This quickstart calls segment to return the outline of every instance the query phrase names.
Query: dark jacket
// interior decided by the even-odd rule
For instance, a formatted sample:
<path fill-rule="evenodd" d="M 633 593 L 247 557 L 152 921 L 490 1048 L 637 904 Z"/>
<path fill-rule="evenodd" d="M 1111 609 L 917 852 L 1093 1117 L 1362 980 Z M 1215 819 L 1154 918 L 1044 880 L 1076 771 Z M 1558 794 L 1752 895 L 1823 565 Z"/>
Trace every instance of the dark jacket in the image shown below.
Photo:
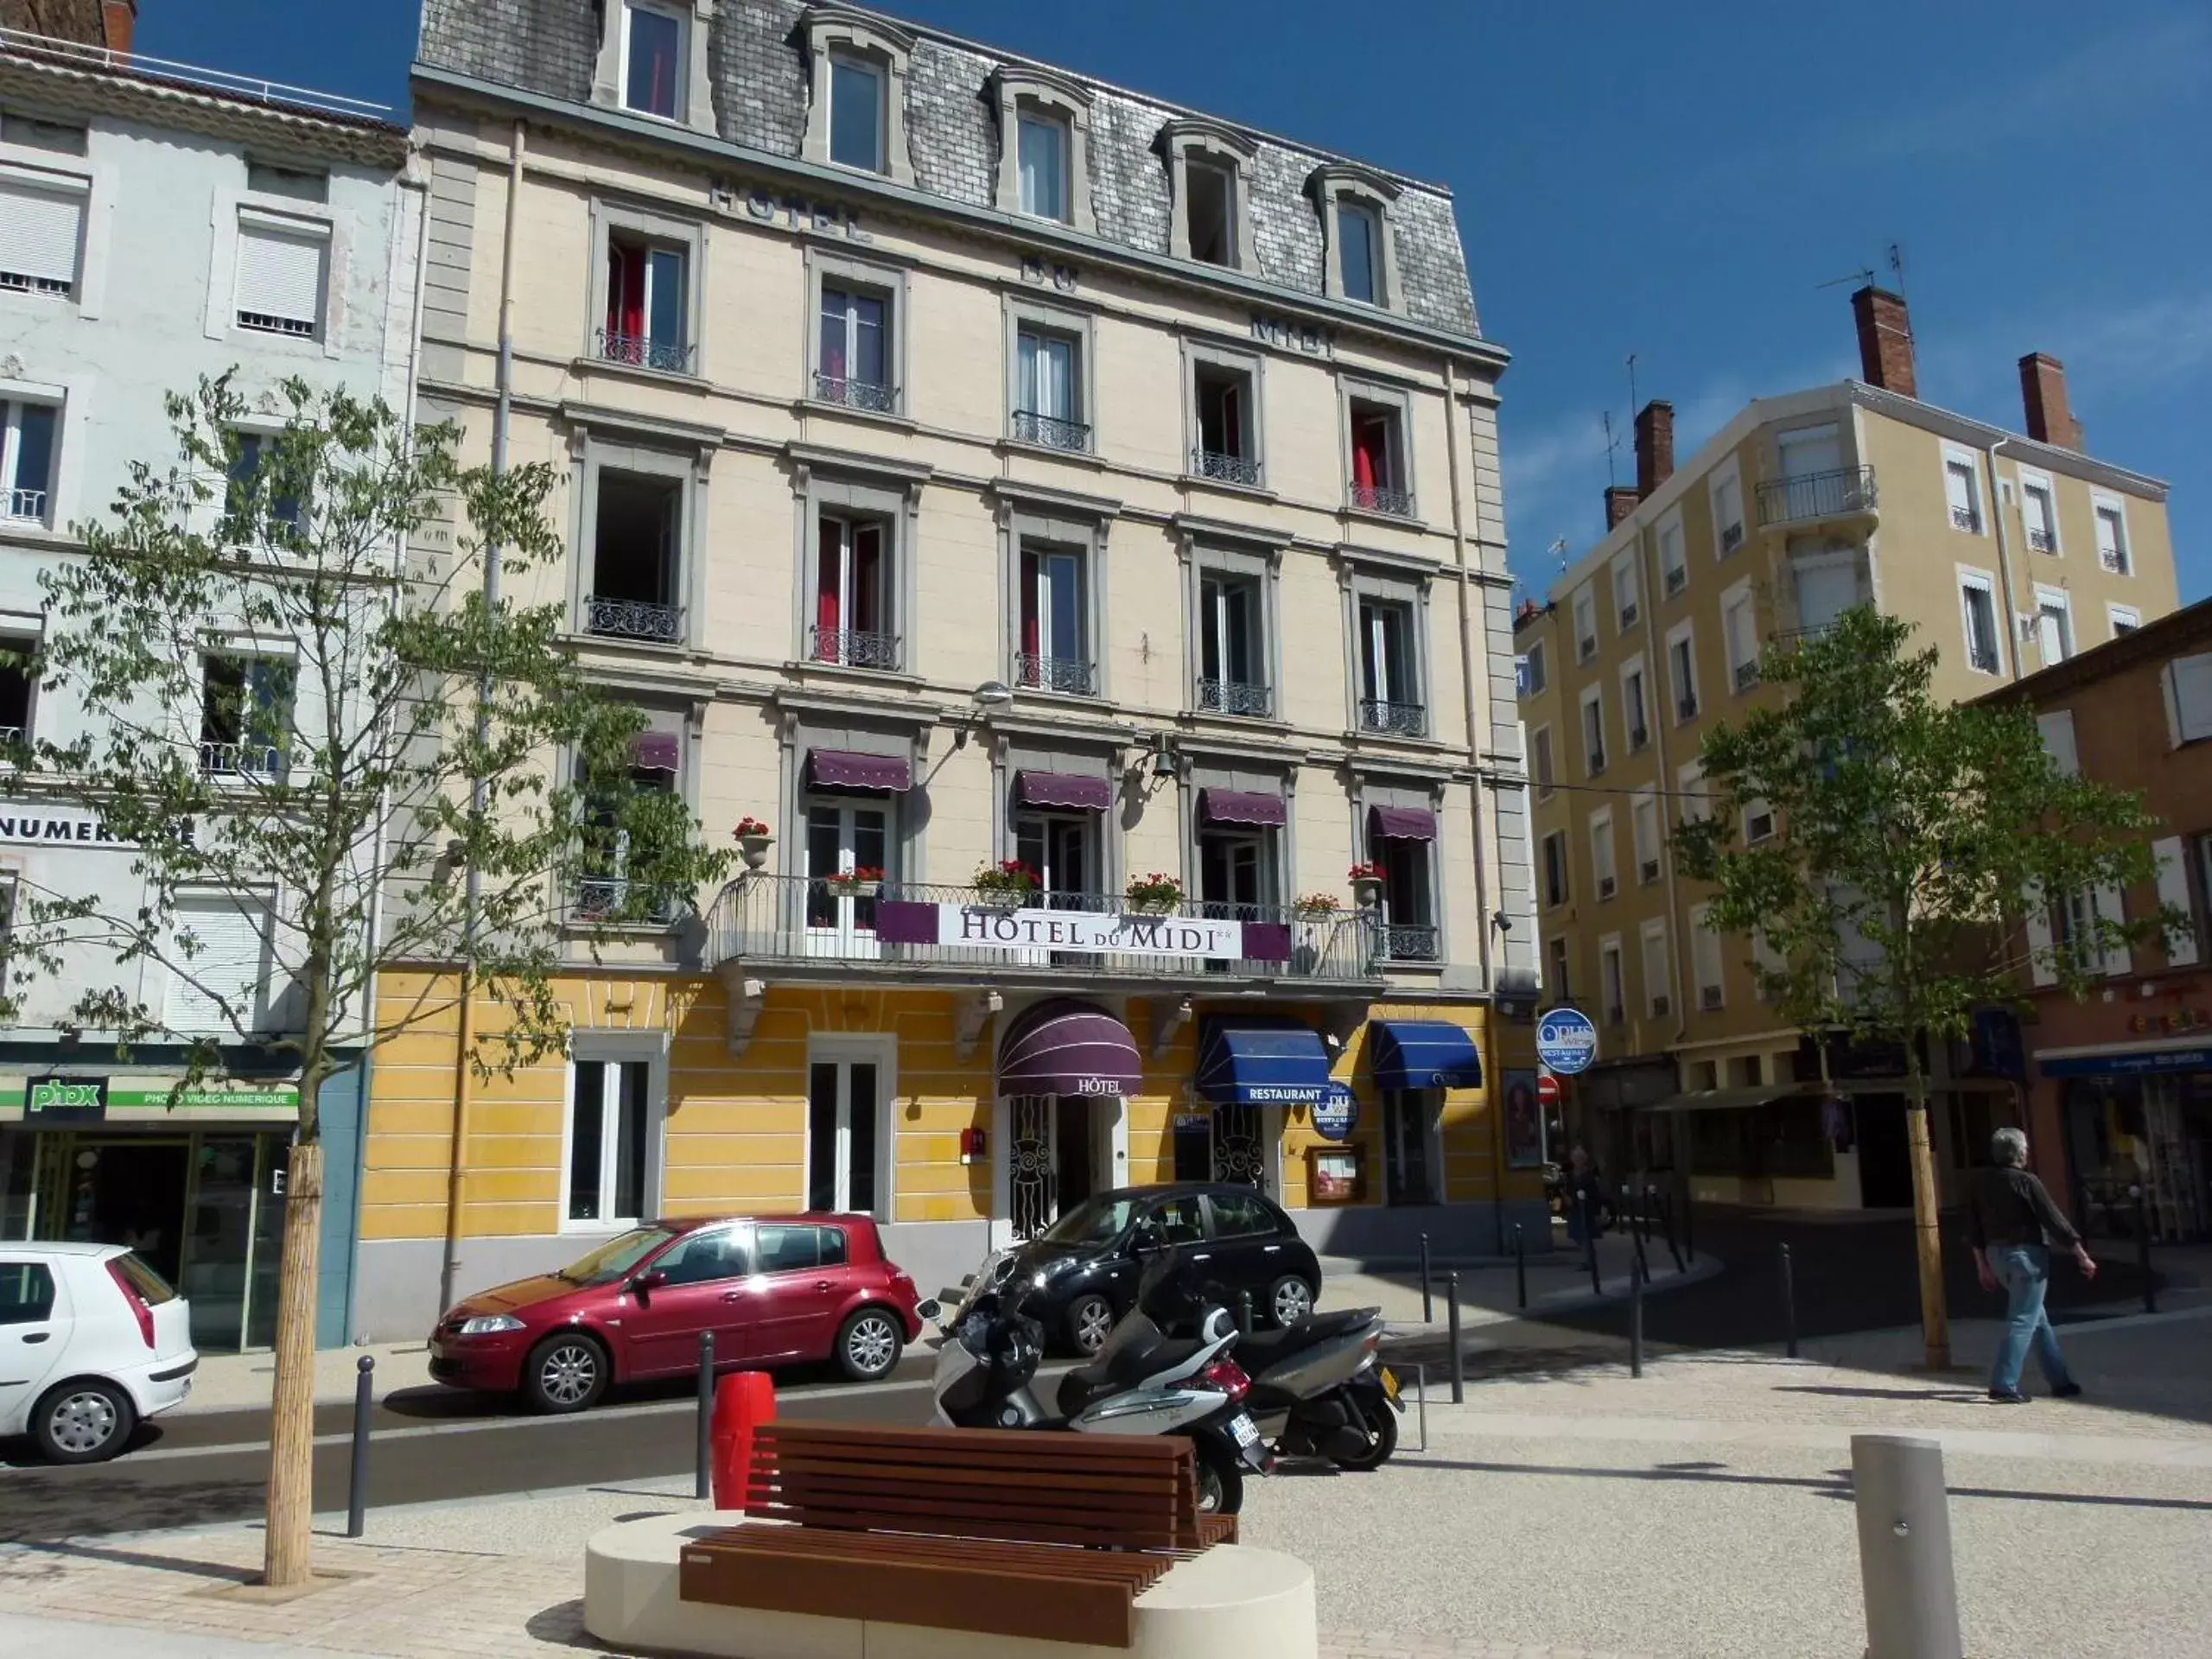
<path fill-rule="evenodd" d="M 2060 1244 L 2071 1248 L 2081 1236 L 2051 1198 L 2039 1178 L 2018 1166 L 1993 1166 L 1974 1171 L 1968 1215 L 1971 1243 L 1982 1250 L 2015 1246 Z"/>

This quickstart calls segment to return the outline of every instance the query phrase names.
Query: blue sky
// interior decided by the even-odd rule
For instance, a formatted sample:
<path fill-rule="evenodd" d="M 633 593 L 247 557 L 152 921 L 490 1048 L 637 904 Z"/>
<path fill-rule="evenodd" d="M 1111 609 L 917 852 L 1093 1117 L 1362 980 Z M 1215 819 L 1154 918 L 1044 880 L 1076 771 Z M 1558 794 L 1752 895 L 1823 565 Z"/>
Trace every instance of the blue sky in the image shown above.
<path fill-rule="evenodd" d="M 2183 601 L 2212 595 L 2212 217 L 2202 168 L 2212 153 L 2212 10 L 2199 0 L 1974 1 L 1866 0 L 1832 9 L 1712 0 L 1679 7 L 1479 0 L 1387 0 L 1350 13 L 1309 0 L 1120 0 L 1084 7 L 1017 0 L 904 0 L 887 10 L 1446 184 L 1455 191 L 1484 330 L 1516 355 L 1504 384 L 1503 448 L 1515 569 L 1534 588 L 1554 575 L 1554 541 L 1578 553 L 1599 534 L 1606 467 L 1600 413 L 1625 429 L 1630 352 L 1641 396 L 1672 398 L 1685 456 L 1748 399 L 1855 372 L 1850 279 L 1902 245 L 1925 398 L 2017 428 L 2017 357 L 2037 348 L 2063 358 L 2092 453 L 2170 481 Z M 317 7 L 311 28 L 296 0 L 143 0 L 140 49 L 403 105 L 416 14 L 412 0 L 353 0 Z M 1363 16 L 1398 29 L 1346 28 Z"/>

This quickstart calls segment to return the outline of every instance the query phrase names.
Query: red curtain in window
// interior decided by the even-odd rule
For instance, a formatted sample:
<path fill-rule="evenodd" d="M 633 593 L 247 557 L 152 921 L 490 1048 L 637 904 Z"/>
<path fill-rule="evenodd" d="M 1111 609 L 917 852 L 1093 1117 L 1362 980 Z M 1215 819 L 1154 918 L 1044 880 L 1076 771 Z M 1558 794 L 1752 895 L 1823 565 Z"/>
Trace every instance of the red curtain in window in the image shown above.
<path fill-rule="evenodd" d="M 1036 553 L 1026 550 L 1020 556 L 1020 649 L 1025 657 L 1024 683 L 1034 686 L 1040 683 L 1040 665 L 1038 662 L 1041 638 L 1039 611 L 1039 558 Z"/>
<path fill-rule="evenodd" d="M 645 331 L 646 250 L 638 246 L 610 242 L 608 255 L 608 308 L 606 325 L 608 334 L 632 340 L 643 338 Z"/>
<path fill-rule="evenodd" d="M 842 627 L 842 524 L 826 517 L 819 524 L 817 550 L 817 639 L 815 655 L 819 661 L 838 661 L 839 633 Z"/>
<path fill-rule="evenodd" d="M 1385 483 L 1388 474 L 1387 429 L 1385 421 L 1376 416 L 1363 416 L 1355 420 L 1353 432 L 1353 483 L 1362 488 L 1371 489 Z"/>
<path fill-rule="evenodd" d="M 849 597 L 850 627 L 855 632 L 872 632 L 881 631 L 882 552 L 882 527 L 877 524 L 855 525 L 852 530 L 853 564 L 852 591 Z"/>

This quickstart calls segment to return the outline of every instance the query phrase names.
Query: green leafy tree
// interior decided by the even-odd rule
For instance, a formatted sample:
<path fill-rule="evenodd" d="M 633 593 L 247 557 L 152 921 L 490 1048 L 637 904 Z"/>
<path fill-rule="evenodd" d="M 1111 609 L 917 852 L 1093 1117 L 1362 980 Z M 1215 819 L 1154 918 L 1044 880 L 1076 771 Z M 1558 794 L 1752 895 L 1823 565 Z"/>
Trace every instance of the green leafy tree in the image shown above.
<path fill-rule="evenodd" d="M 377 997 L 376 976 L 397 966 L 434 964 L 503 1011 L 496 1029 L 467 1040 L 461 1063 L 486 1076 L 560 1051 L 568 1024 L 551 983 L 556 966 L 610 924 L 672 921 L 721 867 L 681 799 L 637 764 L 640 712 L 604 695 L 565 647 L 565 606 L 532 602 L 564 556 L 543 510 L 556 480 L 549 467 L 464 469 L 452 425 L 417 429 L 383 403 L 295 384 L 251 408 L 225 378 L 167 399 L 179 449 L 171 461 L 136 463 L 105 518 L 77 527 L 84 550 L 41 573 L 48 626 L 29 670 L 74 738 L 36 741 L 23 785 L 95 812 L 130 852 L 130 882 L 101 870 L 18 891 L 7 995 L 18 1003 L 47 980 L 82 989 L 64 1018 L 101 1041 L 178 1045 L 188 1085 L 225 1077 L 246 1055 L 297 1073 L 298 1126 L 288 1171 L 278 1312 L 266 1570 L 272 1584 L 308 1577 L 315 1291 L 321 1205 L 321 1092 L 333 1077 L 409 1027 L 452 1014 L 449 996 Z M 249 919 L 270 972 L 246 977 L 194 920 L 210 899 Z"/>
<path fill-rule="evenodd" d="M 1836 1033 L 1904 1049 L 1921 1300 L 1928 1364 L 1949 1364 L 1923 1042 L 1967 1037 L 1976 1009 L 2015 1003 L 2032 968 L 2079 996 L 2101 973 L 2106 950 L 2184 920 L 2175 915 L 2122 920 L 2117 905 L 2064 904 L 2065 896 L 2109 893 L 2152 879 L 2152 818 L 2136 798 L 2062 771 L 2044 747 L 2033 709 L 2024 702 L 1946 703 L 1930 694 L 1936 652 L 1908 650 L 1910 625 L 1864 607 L 1848 612 L 1821 636 L 1769 652 L 1762 671 L 1787 696 L 1706 734 L 1700 753 L 1712 810 L 1684 819 L 1673 840 L 1686 874 L 1712 885 L 1709 924 L 1720 933 L 1756 940 L 1750 965 L 1781 1017 L 1824 1046 Z M 1775 812 L 1777 833 L 1749 846 L 1736 833 L 1744 807 L 1755 802 Z M 2055 940 L 2040 922 L 2050 901 L 2070 922 Z"/>

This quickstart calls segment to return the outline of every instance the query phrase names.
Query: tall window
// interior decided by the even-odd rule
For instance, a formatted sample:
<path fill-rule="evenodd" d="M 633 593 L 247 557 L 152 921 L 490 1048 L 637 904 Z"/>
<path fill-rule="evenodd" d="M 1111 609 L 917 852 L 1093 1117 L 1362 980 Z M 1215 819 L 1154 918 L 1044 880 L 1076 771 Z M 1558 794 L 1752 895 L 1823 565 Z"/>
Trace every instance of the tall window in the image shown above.
<path fill-rule="evenodd" d="M 1593 777 L 1602 774 L 1606 765 L 1601 690 L 1593 686 L 1585 696 L 1580 705 L 1583 741 L 1586 775 Z"/>
<path fill-rule="evenodd" d="M 2021 509 L 2028 546 L 2034 551 L 2053 554 L 2058 553 L 2057 523 L 2050 486 L 2045 482 L 2022 478 L 2020 484 Z"/>
<path fill-rule="evenodd" d="M 1633 852 L 1637 864 L 1637 875 L 1640 885 L 1657 881 L 1661 874 L 1661 822 L 1656 796 L 1647 791 L 1632 798 L 1630 810 Z"/>
<path fill-rule="evenodd" d="M 889 873 L 892 848 L 889 809 L 865 800 L 817 798 L 807 807 L 807 868 L 806 921 L 810 931 L 842 938 L 874 933 L 877 900 L 875 895 L 841 892 L 827 885 L 829 877 L 862 868 Z"/>
<path fill-rule="evenodd" d="M 1355 398 L 1350 404 L 1352 474 L 1351 494 L 1353 505 L 1363 510 L 1401 516 L 1411 513 L 1411 494 L 1407 482 L 1400 412 L 1396 407 Z"/>
<path fill-rule="evenodd" d="M 287 770 L 291 743 L 296 668 L 290 659 L 245 654 L 210 653 L 204 659 L 200 745 L 201 771 L 211 776 L 280 776 Z"/>
<path fill-rule="evenodd" d="M 1209 914 L 1250 918 L 1255 907 L 1268 903 L 1272 897 L 1269 854 L 1271 836 L 1263 830 L 1208 829 L 1198 836 L 1200 897 Z"/>
<path fill-rule="evenodd" d="M 48 404 L 0 401 L 0 518 L 43 524 L 49 522 L 59 410 Z"/>
<path fill-rule="evenodd" d="M 1601 900 L 1611 898 L 1618 890 L 1618 874 L 1611 812 L 1608 808 L 1593 813 L 1588 822 L 1593 873 L 1597 886 L 1597 897 Z"/>
<path fill-rule="evenodd" d="M 1551 728 L 1538 728 L 1530 734 L 1529 749 L 1531 777 L 1537 788 L 1539 798 L 1548 798 L 1554 791 L 1555 778 Z"/>
<path fill-rule="evenodd" d="M 1025 110 L 1017 117 L 1020 199 L 1021 212 L 1036 217 L 1065 221 L 1068 217 L 1068 175 L 1069 135 L 1065 122 L 1042 113 Z"/>
<path fill-rule="evenodd" d="M 1261 632 L 1262 586 L 1255 577 L 1220 571 L 1206 571 L 1200 579 L 1200 679 L 1198 706 L 1211 712 L 1266 717 L 1272 712 L 1271 689 L 1268 682 Z"/>
<path fill-rule="evenodd" d="M 1634 626 L 1639 617 L 1639 591 L 1636 563 L 1630 557 L 1616 562 L 1611 569 L 1611 579 L 1619 630 L 1624 634 Z"/>
<path fill-rule="evenodd" d="M 1016 816 L 1014 827 L 1017 859 L 1035 873 L 1046 905 L 1068 904 L 1095 889 L 1093 816 L 1088 814 L 1025 812 Z"/>
<path fill-rule="evenodd" d="M 1683 533 L 1681 520 L 1677 517 L 1662 524 L 1659 531 L 1660 558 L 1665 590 L 1670 595 L 1681 591 L 1687 583 L 1687 566 Z"/>
<path fill-rule="evenodd" d="M 591 588 L 585 604 L 584 630 L 596 635 L 667 644 L 682 637 L 678 580 L 683 500 L 683 483 L 674 477 L 602 468 L 597 473 Z"/>
<path fill-rule="evenodd" d="M 1015 668 L 1017 682 L 1026 687 L 1081 696 L 1095 694 L 1096 680 L 1090 647 L 1083 555 L 1072 550 L 1025 545 L 1020 553 L 1020 647 Z"/>
<path fill-rule="evenodd" d="M 641 860 L 633 860 L 627 830 L 617 830 L 622 803 L 603 790 L 586 794 L 582 812 L 589 840 L 574 900 L 579 918 L 649 925 L 664 924 L 673 918 L 679 895 L 655 880 Z M 632 738 L 627 774 L 610 788 L 632 796 L 672 795 L 677 791 L 682 761 L 683 734 L 674 715 L 649 715 L 650 727 Z"/>
<path fill-rule="evenodd" d="M 1732 596 L 1726 603 L 1723 615 L 1724 632 L 1733 687 L 1739 691 L 1758 683 L 1760 675 L 1759 653 L 1755 610 L 1747 591 Z"/>
<path fill-rule="evenodd" d="M 1648 1015 L 1654 1018 L 1664 1017 L 1670 1011 L 1670 982 L 1669 956 L 1664 920 L 1655 918 L 1643 924 L 1641 935 L 1642 965 Z"/>
<path fill-rule="evenodd" d="M 1671 693 L 1674 699 L 1677 723 L 1694 718 L 1699 710 L 1693 637 L 1686 631 L 1670 637 L 1667 645 Z"/>
<path fill-rule="evenodd" d="M 0 179 L 0 289 L 69 297 L 76 288 L 86 204 L 84 192 L 43 188 L 17 178 Z"/>
<path fill-rule="evenodd" d="M 1626 724 L 1628 747 L 1630 752 L 1640 750 L 1649 742 L 1649 733 L 1644 668 L 1640 658 L 1624 669 L 1622 681 L 1624 720 Z"/>
<path fill-rule="evenodd" d="M 896 411 L 897 394 L 891 384 L 889 327 L 890 301 L 884 293 L 826 281 L 822 284 L 819 323 L 819 353 L 815 395 L 822 400 L 883 412 Z"/>
<path fill-rule="evenodd" d="M 2069 603 L 2065 594 L 2038 588 L 2037 620 L 2039 650 L 2043 664 L 2048 666 L 2072 656 L 2074 648 Z"/>
<path fill-rule="evenodd" d="M 302 337 L 315 337 L 321 328 L 326 264 L 329 249 L 328 233 L 281 226 L 256 218 L 238 226 L 235 280 L 235 321 L 241 328 Z"/>
<path fill-rule="evenodd" d="M 297 533 L 305 527 L 302 504 L 286 482 L 264 474 L 276 463 L 277 440 L 274 435 L 254 433 L 234 433 L 235 449 L 227 476 L 226 508 L 232 516 L 250 522 L 254 538 L 281 537 L 288 532 Z"/>
<path fill-rule="evenodd" d="M 0 748 L 23 742 L 31 731 L 35 685 L 31 675 L 20 666 L 0 665 Z M 0 634 L 0 651 L 27 658 L 36 652 L 40 641 L 35 637 Z M 0 926 L 0 936 L 4 936 L 4 926 Z"/>
<path fill-rule="evenodd" d="M 1335 208 L 1339 245 L 1339 261 L 1345 298 L 1370 304 L 1377 303 L 1380 289 L 1378 258 L 1380 249 L 1380 226 L 1372 209 L 1339 199 Z"/>
<path fill-rule="evenodd" d="M 1081 450 L 1090 447 L 1090 426 L 1083 420 L 1084 391 L 1080 378 L 1080 342 L 1069 335 L 1023 324 L 1017 333 L 1015 435 L 1020 440 L 1063 449 Z"/>
<path fill-rule="evenodd" d="M 1740 477 L 1732 469 L 1717 479 L 1711 490 L 1718 555 L 1724 558 L 1741 546 L 1745 536 Z"/>
<path fill-rule="evenodd" d="M 1624 1023 L 1625 999 L 1622 951 L 1617 941 L 1608 940 L 1600 946 L 1601 999 L 1607 1024 L 1616 1026 Z"/>
<path fill-rule="evenodd" d="M 613 1230 L 647 1218 L 653 1206 L 650 1187 L 651 1065 L 644 1061 L 578 1060 L 571 1067 L 572 1101 L 565 1187 L 564 1220 L 572 1224 L 586 1224 Z"/>
<path fill-rule="evenodd" d="M 808 1210 L 874 1213 L 878 1208 L 879 1067 L 873 1062 L 818 1060 L 810 1063 L 809 1077 Z"/>
<path fill-rule="evenodd" d="M 174 925 L 179 938 L 189 934 L 193 948 L 177 951 L 181 964 L 169 976 L 164 1010 L 165 1023 L 178 1033 L 229 1034 L 261 1027 L 270 969 L 271 923 L 267 900 L 231 892 L 203 892 L 179 896 Z"/>
<path fill-rule="evenodd" d="M 1406 603 L 1363 596 L 1358 604 L 1361 686 L 1360 725 L 1365 730 L 1417 736 L 1426 734 L 1426 712 L 1417 681 L 1414 638 L 1414 607 Z"/>
<path fill-rule="evenodd" d="M 607 360 L 677 372 L 689 372 L 692 356 L 689 342 L 686 257 L 684 250 L 626 234 L 611 234 L 607 241 L 607 309 L 600 340 L 601 356 Z"/>
<path fill-rule="evenodd" d="M 1947 505 L 1952 525 L 1958 530 L 1980 534 L 1981 525 L 1975 462 L 1964 456 L 1947 455 L 1944 463 L 1944 478 Z"/>
<path fill-rule="evenodd" d="M 1262 480 L 1255 435 L 1253 378 L 1250 371 L 1204 359 L 1193 365 L 1193 392 L 1198 429 L 1197 451 L 1192 460 L 1196 475 L 1255 486 Z"/>
<path fill-rule="evenodd" d="M 1563 831 L 1554 831 L 1545 836 L 1542 842 L 1545 903 L 1548 906 L 1557 906 L 1567 902 L 1571 893 L 1571 880 L 1567 837 Z"/>
<path fill-rule="evenodd" d="M 680 117 L 685 52 L 685 19 L 672 12 L 634 0 L 624 0 L 626 10 L 622 45 L 623 106 L 633 111 L 673 119 Z"/>
<path fill-rule="evenodd" d="M 1236 175 L 1230 168 L 1189 156 L 1184 162 L 1186 228 L 1192 259 L 1219 265 L 1234 265 L 1236 262 Z"/>
<path fill-rule="evenodd" d="M 1700 1009 L 1709 1010 L 1719 1008 L 1725 1002 L 1723 955 L 1719 934 L 1709 925 L 1707 907 L 1701 906 L 1691 912 L 1691 952 Z"/>
<path fill-rule="evenodd" d="M 1552 1001 L 1565 1001 L 1572 997 L 1570 942 L 1563 936 L 1550 940 L 1548 946 L 1548 962 L 1545 988 Z"/>
<path fill-rule="evenodd" d="M 2000 674 L 2003 666 L 1994 597 L 1990 579 L 1977 574 L 1961 576 L 1960 593 L 1963 628 L 1968 665 L 1977 672 Z"/>
<path fill-rule="evenodd" d="M 815 617 L 810 654 L 814 661 L 863 668 L 896 670 L 900 666 L 900 639 L 890 627 L 889 562 L 886 555 L 887 527 L 881 519 L 824 513 L 818 518 Z"/>
<path fill-rule="evenodd" d="M 2126 575 L 2130 569 L 2129 550 L 2123 509 L 2116 503 L 2100 501 L 2094 505 L 2094 518 L 2101 567 L 2108 573 Z"/>
<path fill-rule="evenodd" d="M 1374 857 L 1384 871 L 1383 907 L 1386 955 L 1392 960 L 1434 962 L 1439 957 L 1440 945 L 1432 887 L 1430 840 L 1382 834 L 1374 839 Z"/>
<path fill-rule="evenodd" d="M 838 164 L 874 172 L 884 171 L 883 140 L 885 124 L 884 75 L 874 65 L 843 56 L 832 57 L 830 72 L 830 158 Z"/>
<path fill-rule="evenodd" d="M 1546 651 L 1543 640 L 1531 640 L 1528 650 L 1522 658 L 1522 666 L 1520 690 L 1522 695 L 1532 695 L 1544 691 L 1548 683 Z"/>
<path fill-rule="evenodd" d="M 1572 598 L 1571 607 L 1576 639 L 1576 658 L 1578 662 L 1586 661 L 1596 655 L 1599 642 L 1594 595 L 1591 588 L 1586 584 L 1577 589 Z"/>

